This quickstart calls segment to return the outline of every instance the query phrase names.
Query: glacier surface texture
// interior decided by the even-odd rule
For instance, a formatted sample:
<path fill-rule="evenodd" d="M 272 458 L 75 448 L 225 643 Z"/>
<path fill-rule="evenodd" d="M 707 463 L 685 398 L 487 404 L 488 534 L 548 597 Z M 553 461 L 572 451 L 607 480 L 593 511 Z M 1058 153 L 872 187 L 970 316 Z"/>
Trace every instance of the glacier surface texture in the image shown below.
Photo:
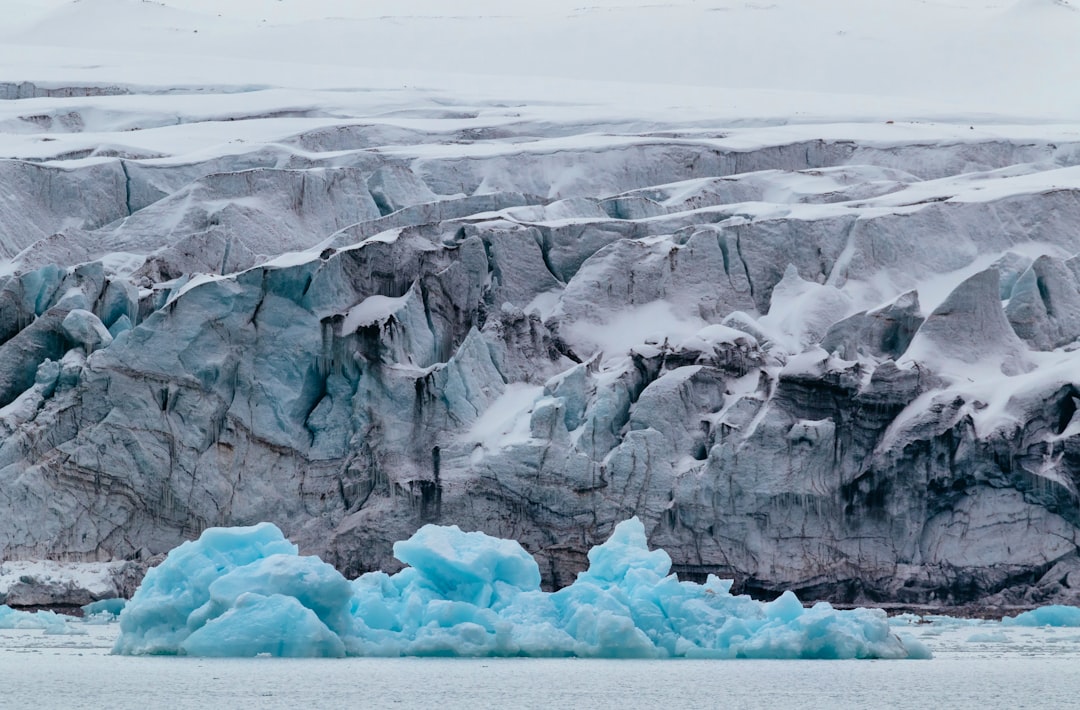
<path fill-rule="evenodd" d="M 500 126 L 404 134 L 385 125 L 337 126 L 203 162 L 105 158 L 72 164 L 0 161 L 15 200 L 0 227 L 32 218 L 0 239 L 12 263 L 0 280 L 0 524 L 7 558 L 150 559 L 211 526 L 273 521 L 301 546 L 350 576 L 392 565 L 391 545 L 429 522 L 453 523 L 518 540 L 539 559 L 545 585 L 567 585 L 618 520 L 637 515 L 683 576 L 718 572 L 748 589 L 845 601 L 960 602 L 993 597 L 1018 604 L 1068 600 L 1078 586 L 1080 420 L 1075 419 L 1080 300 L 1080 175 L 1077 143 L 964 136 L 926 150 L 937 128 L 902 127 L 896 140 L 787 141 L 792 130 L 688 131 L 687 137 L 587 135 L 569 143 L 541 135 L 555 129 L 496 117 L 468 122 Z M 453 155 L 429 148 L 454 135 Z M 373 152 L 367 144 L 420 144 Z"/>
<path fill-rule="evenodd" d="M 589 552 L 589 568 L 570 585 L 554 593 L 541 592 L 539 565 L 517 542 L 444 526 L 426 525 L 408 540 L 394 544 L 395 556 L 409 566 L 394 575 L 373 571 L 351 582 L 319 558 L 304 556 L 269 522 L 246 528 L 213 528 L 174 549 L 160 565 L 152 569 L 120 616 L 121 632 L 113 652 L 121 654 L 177 654 L 206 657 L 271 655 L 289 657 L 396 656 L 496 656 L 642 658 L 929 658 L 929 653 L 920 642 L 895 636 L 881 610 L 838 611 L 822 601 L 807 610 L 790 591 L 768 604 L 729 594 L 731 583 L 710 576 L 704 584 L 681 582 L 670 573 L 671 559 L 663 550 L 649 551 L 642 522 L 634 518 L 617 525 L 610 539 Z"/>
<path fill-rule="evenodd" d="M 430 522 L 519 541 L 537 561 L 543 590 L 569 586 L 619 522 L 636 515 L 682 579 L 733 578 L 733 591 L 835 602 L 1031 605 L 1080 601 L 1080 93 L 1067 91 L 1080 64 L 1080 12 L 1066 0 L 883 2 L 857 12 L 847 0 L 744 2 L 460 2 L 461 18 L 433 2 L 206 3 L 199 0 L 22 3 L 0 27 L 0 553 L 0 603 L 77 605 L 129 594 L 141 570 L 208 528 L 274 522 L 304 554 L 317 555 L 347 577 L 402 567 L 392 548 Z M 89 592 L 14 564 L 35 561 L 112 565 Z M 233 616 L 313 621 L 297 604 L 271 596 L 230 606 Z M 514 76 L 491 75 L 495 55 Z"/>

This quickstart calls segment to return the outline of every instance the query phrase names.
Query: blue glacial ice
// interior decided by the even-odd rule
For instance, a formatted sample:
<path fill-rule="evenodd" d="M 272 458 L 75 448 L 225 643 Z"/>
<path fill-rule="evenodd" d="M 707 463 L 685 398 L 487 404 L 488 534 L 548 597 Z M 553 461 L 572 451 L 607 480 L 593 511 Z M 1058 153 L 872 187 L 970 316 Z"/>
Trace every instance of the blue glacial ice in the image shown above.
<path fill-rule="evenodd" d="M 5 605 L 0 605 L 0 629 L 17 629 L 24 630 L 39 629 L 48 635 L 81 635 L 87 632 L 73 623 L 71 618 L 46 610 L 31 612 L 13 609 Z"/>
<path fill-rule="evenodd" d="M 126 605 L 127 600 L 122 598 L 107 598 L 84 605 L 81 608 L 84 620 L 92 620 L 105 623 L 115 620 Z"/>
<path fill-rule="evenodd" d="M 1038 627 L 1044 626 L 1059 627 L 1080 627 L 1080 608 L 1071 606 L 1057 605 L 1049 605 L 1018 614 L 1016 617 L 1004 617 L 1001 622 L 1003 626 L 1015 626 Z"/>
<path fill-rule="evenodd" d="M 884 613 L 873 609 L 837 610 L 823 602 L 806 609 L 790 591 L 767 604 L 730 593 L 731 582 L 709 576 L 705 583 L 681 582 L 670 573 L 671 559 L 663 550 L 649 551 L 643 525 L 635 518 L 618 525 L 609 540 L 589 551 L 589 567 L 572 585 L 552 593 L 541 592 L 538 564 L 517 542 L 430 524 L 393 548 L 396 557 L 409 566 L 394 575 L 374 571 L 350 582 L 318 558 L 302 556 L 274 525 L 266 523 L 244 528 L 215 528 L 173 550 L 162 564 L 150 571 L 119 617 L 121 631 L 113 653 L 230 656 L 340 657 L 345 656 L 550 656 L 667 658 L 928 658 L 930 652 L 919 642 L 892 634 Z"/>

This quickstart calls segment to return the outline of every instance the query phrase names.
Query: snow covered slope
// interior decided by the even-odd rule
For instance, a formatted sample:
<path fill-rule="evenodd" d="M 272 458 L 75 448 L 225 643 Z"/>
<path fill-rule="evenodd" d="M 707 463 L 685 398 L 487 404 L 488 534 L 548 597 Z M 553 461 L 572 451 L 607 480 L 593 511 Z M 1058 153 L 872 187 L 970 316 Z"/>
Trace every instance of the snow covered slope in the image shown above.
<path fill-rule="evenodd" d="M 546 584 L 566 585 L 616 522 L 637 514 L 682 574 L 732 574 L 740 586 L 846 599 L 1040 601 L 1071 596 L 1080 526 L 1077 347 L 1080 331 L 1080 176 L 1079 12 L 1070 2 L 695 2 L 501 3 L 367 2 L 54 1 L 11 4 L 0 39 L 0 541 L 4 558 L 150 558 L 209 526 L 274 521 L 302 546 L 351 573 L 392 564 L 390 544 L 434 520 L 520 540 L 540 561 Z"/>

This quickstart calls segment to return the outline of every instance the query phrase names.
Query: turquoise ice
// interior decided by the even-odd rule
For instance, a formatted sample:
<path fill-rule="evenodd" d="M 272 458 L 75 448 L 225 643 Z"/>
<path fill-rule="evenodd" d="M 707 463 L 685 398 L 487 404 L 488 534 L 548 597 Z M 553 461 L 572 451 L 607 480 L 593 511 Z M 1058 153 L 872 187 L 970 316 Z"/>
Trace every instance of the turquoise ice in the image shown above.
<path fill-rule="evenodd" d="M 1080 627 L 1080 608 L 1071 606 L 1057 605 L 1049 605 L 1021 613 L 1014 617 L 1004 617 L 1001 623 L 1005 626 L 1022 626 L 1037 627 L 1041 626 L 1062 627 Z"/>
<path fill-rule="evenodd" d="M 70 623 L 70 618 L 48 610 L 43 610 L 32 612 L 13 609 L 5 605 L 0 605 L 0 629 L 41 630 L 48 635 L 77 635 L 86 634 L 85 630 Z"/>
<path fill-rule="evenodd" d="M 806 609 L 791 591 L 766 604 L 730 592 L 731 582 L 710 575 L 704 584 L 678 580 L 670 571 L 671 559 L 664 550 L 649 550 L 643 524 L 635 518 L 618 525 L 607 542 L 589 551 L 589 567 L 572 585 L 550 594 L 541 590 L 538 564 L 517 542 L 432 524 L 394 546 L 395 557 L 410 566 L 396 574 L 368 573 L 351 582 L 318 558 L 301 556 L 276 526 L 266 523 L 244 528 L 215 528 L 173 550 L 162 564 L 151 570 L 120 616 L 121 633 L 113 652 L 120 654 L 171 654 L 197 656 L 276 656 L 299 657 L 381 656 L 553 656 L 655 658 L 928 658 L 930 652 L 918 642 L 892 634 L 885 613 L 874 609 L 838 610 L 823 602 Z"/>

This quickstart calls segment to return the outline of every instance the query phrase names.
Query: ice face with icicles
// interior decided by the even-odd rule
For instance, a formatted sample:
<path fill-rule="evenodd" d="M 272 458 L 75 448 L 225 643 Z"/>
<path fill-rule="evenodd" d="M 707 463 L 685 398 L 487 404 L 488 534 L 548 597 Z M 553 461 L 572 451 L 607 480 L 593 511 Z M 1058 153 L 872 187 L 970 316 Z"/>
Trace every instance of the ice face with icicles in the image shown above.
<path fill-rule="evenodd" d="M 768 604 L 730 593 L 731 583 L 710 575 L 704 585 L 676 579 L 667 552 L 648 549 L 643 523 L 634 518 L 618 525 L 607 542 L 589 551 L 589 568 L 571 585 L 551 594 L 541 591 L 538 563 L 516 542 L 448 526 L 426 525 L 408 540 L 394 544 L 395 557 L 410 566 L 393 575 L 374 571 L 351 582 L 318 558 L 304 556 L 269 522 L 246 528 L 213 528 L 174 549 L 163 563 L 149 572 L 120 617 L 121 633 L 113 652 L 128 655 L 254 656 L 261 654 L 291 657 L 394 656 L 496 656 L 640 658 L 929 658 L 929 652 L 920 642 L 892 634 L 884 612 L 862 609 L 840 611 L 823 602 L 806 609 L 790 591 Z"/>

